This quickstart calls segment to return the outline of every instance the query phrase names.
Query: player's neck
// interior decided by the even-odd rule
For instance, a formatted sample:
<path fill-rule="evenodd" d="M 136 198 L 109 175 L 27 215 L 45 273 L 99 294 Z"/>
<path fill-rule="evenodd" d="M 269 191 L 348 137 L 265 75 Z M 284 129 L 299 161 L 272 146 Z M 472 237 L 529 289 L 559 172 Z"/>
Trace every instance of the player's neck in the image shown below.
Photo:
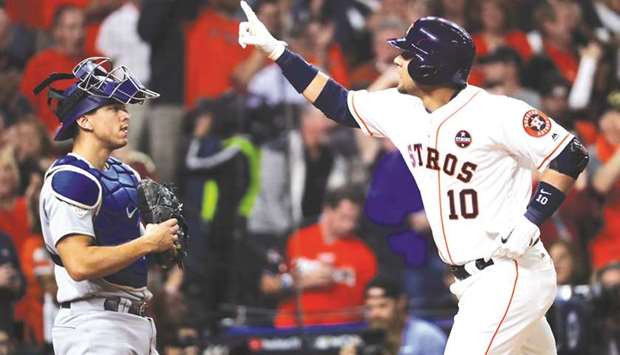
<path fill-rule="evenodd" d="M 445 105 L 457 94 L 459 90 L 451 87 L 439 87 L 424 91 L 420 98 L 422 101 L 424 106 L 428 112 L 432 112 Z"/>
<path fill-rule="evenodd" d="M 78 155 L 84 159 L 93 166 L 99 170 L 103 170 L 105 166 L 105 163 L 110 156 L 111 152 L 108 148 L 104 147 L 98 142 L 93 142 L 78 135 L 75 140 L 73 146 L 72 152 Z"/>

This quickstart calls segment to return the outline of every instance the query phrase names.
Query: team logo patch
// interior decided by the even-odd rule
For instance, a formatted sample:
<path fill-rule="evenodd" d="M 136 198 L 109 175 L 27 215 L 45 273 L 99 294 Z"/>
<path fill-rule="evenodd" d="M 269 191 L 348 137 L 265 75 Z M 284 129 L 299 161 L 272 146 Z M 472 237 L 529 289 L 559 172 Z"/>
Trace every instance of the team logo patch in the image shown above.
<path fill-rule="evenodd" d="M 471 144 L 472 140 L 471 136 L 468 132 L 464 130 L 460 130 L 456 135 L 455 138 L 455 142 L 457 146 L 461 148 L 465 148 L 469 146 Z"/>
<path fill-rule="evenodd" d="M 533 137 L 541 137 L 545 135 L 550 131 L 551 127 L 551 122 L 549 118 L 543 112 L 536 110 L 530 110 L 525 113 L 523 120 L 523 127 L 527 134 Z"/>

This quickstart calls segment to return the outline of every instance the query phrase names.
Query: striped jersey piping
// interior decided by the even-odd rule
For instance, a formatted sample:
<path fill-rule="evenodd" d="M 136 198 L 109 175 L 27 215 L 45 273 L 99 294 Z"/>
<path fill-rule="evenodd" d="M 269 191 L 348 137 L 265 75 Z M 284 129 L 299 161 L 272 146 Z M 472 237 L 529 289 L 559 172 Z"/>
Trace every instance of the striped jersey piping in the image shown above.
<path fill-rule="evenodd" d="M 493 335 L 485 352 L 485 355 L 488 355 L 491 348 L 493 342 L 500 328 L 506 317 L 513 299 L 516 290 L 517 282 L 519 277 L 518 262 L 515 260 L 513 260 L 515 265 L 515 271 L 516 273 L 512 291 L 508 304 L 502 317 Z"/>
<path fill-rule="evenodd" d="M 571 135 L 572 134 L 568 133 L 553 150 L 546 156 L 537 168 L 538 169 L 540 169 L 546 162 L 566 140 L 566 139 L 570 137 Z"/>

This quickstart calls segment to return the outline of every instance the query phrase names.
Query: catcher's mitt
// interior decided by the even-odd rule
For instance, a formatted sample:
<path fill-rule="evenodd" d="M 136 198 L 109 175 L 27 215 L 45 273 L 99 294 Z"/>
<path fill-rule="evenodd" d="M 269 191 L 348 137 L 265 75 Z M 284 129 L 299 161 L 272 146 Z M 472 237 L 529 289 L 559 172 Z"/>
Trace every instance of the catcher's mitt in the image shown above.
<path fill-rule="evenodd" d="M 174 193 L 172 185 L 163 185 L 149 179 L 142 179 L 138 185 L 138 207 L 140 211 L 142 220 L 145 225 L 150 223 L 155 224 L 161 223 L 171 218 L 176 218 L 179 226 L 178 239 L 175 243 L 175 248 L 165 252 L 151 254 L 150 257 L 158 264 L 167 269 L 175 263 L 183 268 L 183 258 L 187 255 L 188 245 L 188 229 L 183 215 L 182 204 Z"/>

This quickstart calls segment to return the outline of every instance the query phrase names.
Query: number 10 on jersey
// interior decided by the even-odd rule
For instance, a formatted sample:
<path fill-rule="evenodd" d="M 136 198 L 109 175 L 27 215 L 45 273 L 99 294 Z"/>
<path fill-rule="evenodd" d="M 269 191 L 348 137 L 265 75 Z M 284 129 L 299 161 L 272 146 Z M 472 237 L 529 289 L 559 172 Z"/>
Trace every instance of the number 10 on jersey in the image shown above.
<path fill-rule="evenodd" d="M 461 217 L 465 219 L 472 219 L 477 217 L 479 212 L 478 207 L 478 203 L 477 192 L 473 189 L 464 189 L 459 192 L 455 192 L 455 190 L 448 190 L 447 193 L 449 201 L 449 220 L 457 220 Z"/>

